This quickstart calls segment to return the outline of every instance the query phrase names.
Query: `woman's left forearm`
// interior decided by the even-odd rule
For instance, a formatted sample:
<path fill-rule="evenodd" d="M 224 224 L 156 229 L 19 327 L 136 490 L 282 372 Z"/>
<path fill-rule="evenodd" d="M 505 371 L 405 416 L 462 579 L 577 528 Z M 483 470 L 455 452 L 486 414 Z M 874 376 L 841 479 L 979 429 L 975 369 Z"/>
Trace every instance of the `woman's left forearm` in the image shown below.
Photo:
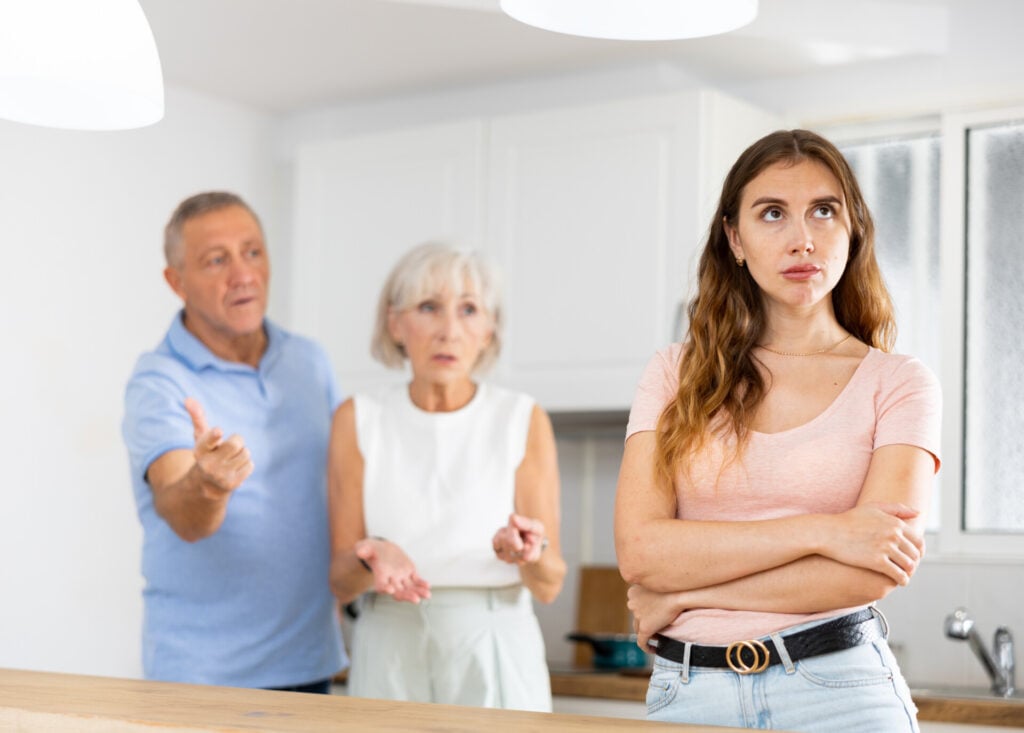
<path fill-rule="evenodd" d="M 861 568 L 845 565 L 820 556 L 810 556 L 781 567 L 757 573 L 719 585 L 674 592 L 657 592 L 634 585 L 629 590 L 629 607 L 634 617 L 634 627 L 641 647 L 645 648 L 649 638 L 669 625 L 685 610 L 706 608 L 798 614 L 818 613 L 868 604 L 883 597 L 897 585 L 889 577 Z"/>
<path fill-rule="evenodd" d="M 560 490 L 556 446 L 550 420 L 545 412 L 538 406 L 533 407 L 524 458 L 516 472 L 515 507 L 517 513 L 526 519 L 520 522 L 520 529 L 527 528 L 532 536 L 533 551 L 540 550 L 539 557 L 529 553 L 530 562 L 519 563 L 521 579 L 536 599 L 544 603 L 551 603 L 561 590 L 566 573 L 566 564 L 561 554 L 560 537 Z M 513 524 L 518 520 L 510 519 Z"/>
<path fill-rule="evenodd" d="M 538 561 L 520 566 L 520 573 L 523 583 L 535 598 L 543 603 L 551 603 L 556 597 L 562 588 L 567 569 L 565 561 L 560 554 L 550 552 L 546 550 Z"/>
<path fill-rule="evenodd" d="M 810 556 L 777 568 L 757 573 L 722 584 L 684 592 L 678 596 L 680 604 L 687 608 L 711 608 L 782 613 L 815 613 L 867 604 L 882 599 L 898 585 L 891 578 L 876 572 L 843 564 L 821 556 Z"/>

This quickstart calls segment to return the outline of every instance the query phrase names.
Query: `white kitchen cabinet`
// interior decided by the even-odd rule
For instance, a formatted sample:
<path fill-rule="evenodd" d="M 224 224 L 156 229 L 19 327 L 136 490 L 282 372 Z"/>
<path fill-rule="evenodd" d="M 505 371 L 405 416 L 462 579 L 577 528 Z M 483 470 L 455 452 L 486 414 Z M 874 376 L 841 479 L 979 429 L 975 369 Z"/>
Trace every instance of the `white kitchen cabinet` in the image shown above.
<path fill-rule="evenodd" d="M 561 412 L 628 409 L 641 370 L 654 351 L 679 336 L 696 253 L 711 214 L 723 175 L 741 149 L 777 124 L 775 119 L 737 100 L 709 91 L 693 91 L 482 119 L 347 139 L 308 143 L 300 148 L 296 164 L 295 234 L 292 290 L 294 327 L 326 344 L 345 391 L 360 390 L 390 377 L 369 358 L 368 345 L 377 293 L 388 269 L 402 252 L 425 240 L 441 240 L 486 251 L 496 260 L 502 274 L 506 320 L 504 349 L 492 379 L 534 395 L 543 407 Z"/>
<path fill-rule="evenodd" d="M 387 274 L 402 253 L 427 240 L 446 240 L 476 247 L 482 238 L 482 183 L 483 123 L 477 120 L 313 143 L 300 147 L 295 165 L 295 185 L 291 307 L 294 329 L 317 340 L 326 347 L 345 394 L 403 377 L 371 359 L 369 347 L 378 295 Z"/>
<path fill-rule="evenodd" d="M 506 274 L 507 346 L 497 371 L 500 380 L 532 394 L 548 409 L 571 411 L 628 409 L 639 375 L 654 351 L 680 336 L 696 255 L 727 169 L 739 152 L 757 137 L 776 126 L 776 120 L 734 99 L 706 90 L 494 118 L 490 128 L 487 242 Z"/>

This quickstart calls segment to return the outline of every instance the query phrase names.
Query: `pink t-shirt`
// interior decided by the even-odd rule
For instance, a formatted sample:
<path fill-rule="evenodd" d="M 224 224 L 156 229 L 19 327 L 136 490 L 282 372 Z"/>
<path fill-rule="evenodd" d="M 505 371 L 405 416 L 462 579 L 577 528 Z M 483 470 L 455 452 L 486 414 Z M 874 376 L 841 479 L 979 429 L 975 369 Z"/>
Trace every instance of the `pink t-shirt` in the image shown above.
<path fill-rule="evenodd" d="M 809 513 L 840 513 L 855 506 L 874 450 L 885 445 L 908 444 L 924 448 L 935 457 L 936 471 L 939 466 L 941 391 L 937 379 L 923 363 L 912 357 L 870 349 L 839 396 L 819 415 L 797 428 L 771 434 L 752 431 L 742 457 L 722 469 L 722 457 L 730 455 L 731 443 L 714 438 L 697 459 L 689 463 L 689 474 L 681 470 L 676 480 L 677 518 L 692 520 L 740 521 L 770 519 Z M 854 609 L 839 609 L 819 614 L 788 614 L 695 608 L 682 614 L 662 633 L 673 638 L 705 644 L 722 644 L 753 638 L 811 620 L 841 614 Z M 675 397 L 682 344 L 674 344 L 658 352 L 648 365 L 638 385 L 627 428 L 627 439 L 636 432 L 654 431 L 663 408 Z"/>

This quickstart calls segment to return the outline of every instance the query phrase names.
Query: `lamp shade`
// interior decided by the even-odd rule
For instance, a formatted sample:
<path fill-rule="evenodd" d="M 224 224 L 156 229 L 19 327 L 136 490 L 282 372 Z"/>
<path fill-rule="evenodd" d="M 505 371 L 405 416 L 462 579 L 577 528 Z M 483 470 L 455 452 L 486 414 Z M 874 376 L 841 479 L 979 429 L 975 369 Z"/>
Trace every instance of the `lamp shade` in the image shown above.
<path fill-rule="evenodd" d="M 0 118 L 51 127 L 91 130 L 113 130 L 146 126 L 163 118 L 164 96 L 160 62 L 152 32 L 137 0 L 0 0 Z"/>
<path fill-rule="evenodd" d="M 509 16 L 524 23 L 551 31 L 594 38 L 636 40 L 666 40 L 692 38 L 713 35 L 736 29 L 752 21 L 757 16 L 758 0 L 501 0 L 501 8 Z"/>

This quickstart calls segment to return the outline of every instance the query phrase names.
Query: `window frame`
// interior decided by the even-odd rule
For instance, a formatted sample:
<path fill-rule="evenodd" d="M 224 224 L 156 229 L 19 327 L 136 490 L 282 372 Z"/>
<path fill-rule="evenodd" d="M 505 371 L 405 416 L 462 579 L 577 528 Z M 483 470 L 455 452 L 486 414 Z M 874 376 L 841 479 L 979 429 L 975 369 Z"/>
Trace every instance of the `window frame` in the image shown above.
<path fill-rule="evenodd" d="M 939 136 L 940 153 L 939 174 L 939 276 L 942 295 L 940 313 L 945 335 L 939 349 L 941 364 L 937 374 L 943 387 L 942 466 L 938 479 L 941 498 L 938 530 L 927 532 L 927 561 L 963 561 L 1024 562 L 1024 529 L 1016 533 L 970 532 L 964 531 L 966 423 L 965 408 L 966 320 L 967 191 L 967 134 L 972 127 L 1024 121 L 1024 106 L 1008 106 L 978 110 L 961 110 L 903 119 L 819 126 L 820 132 L 838 145 L 845 145 L 927 134 Z"/>

